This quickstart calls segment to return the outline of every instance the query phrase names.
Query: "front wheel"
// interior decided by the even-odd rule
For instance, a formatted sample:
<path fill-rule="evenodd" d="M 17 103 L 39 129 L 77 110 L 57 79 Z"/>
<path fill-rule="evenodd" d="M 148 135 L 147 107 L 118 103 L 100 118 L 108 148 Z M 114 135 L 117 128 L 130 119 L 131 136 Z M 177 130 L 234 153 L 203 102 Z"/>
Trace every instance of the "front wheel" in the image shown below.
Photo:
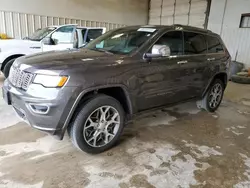
<path fill-rule="evenodd" d="M 202 100 L 197 103 L 199 108 L 201 108 L 209 112 L 215 112 L 218 108 L 220 105 L 223 98 L 225 88 L 223 83 L 220 79 L 216 79 L 211 85 Z"/>
<path fill-rule="evenodd" d="M 11 59 L 11 60 L 7 62 L 3 69 L 3 73 L 6 79 L 7 78 L 8 78 L 10 70 L 11 67 L 16 59 Z"/>
<path fill-rule="evenodd" d="M 97 95 L 85 103 L 79 111 L 75 119 L 69 129 L 70 136 L 73 143 L 77 148 L 88 153 L 92 153 L 94 154 L 103 152 L 109 149 L 114 146 L 119 139 L 123 130 L 124 124 L 124 111 L 120 103 L 115 99 L 109 96 L 103 95 Z"/>

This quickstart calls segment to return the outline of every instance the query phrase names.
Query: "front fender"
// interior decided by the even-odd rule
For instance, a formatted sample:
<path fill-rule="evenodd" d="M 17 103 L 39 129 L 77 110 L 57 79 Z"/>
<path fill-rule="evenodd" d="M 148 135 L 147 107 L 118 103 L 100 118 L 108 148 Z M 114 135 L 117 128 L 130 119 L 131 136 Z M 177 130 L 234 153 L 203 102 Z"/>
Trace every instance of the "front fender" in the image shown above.
<path fill-rule="evenodd" d="M 25 48 L 19 47 L 21 48 L 14 47 L 16 48 L 10 48 L 9 50 L 5 50 L 1 52 L 0 53 L 0 71 L 2 68 L 2 66 L 5 61 L 6 60 L 11 57 L 14 56 L 20 56 L 27 55 L 35 53 L 41 52 L 41 49 L 36 49 L 31 47 L 29 48 Z"/>
<path fill-rule="evenodd" d="M 121 84 L 113 84 L 115 85 L 101 86 L 93 87 L 85 89 L 80 92 L 79 93 L 74 102 L 72 108 L 71 106 L 70 112 L 69 112 L 66 120 L 61 131 L 61 138 L 59 139 L 62 139 L 64 134 L 66 130 L 68 125 L 69 125 L 70 121 L 73 116 L 75 111 L 80 103 L 81 99 L 88 93 L 92 91 L 95 91 L 101 89 L 116 87 L 118 87 L 122 88 L 125 94 L 127 101 L 129 109 L 130 116 L 132 113 L 133 115 L 133 108 L 131 99 L 128 92 L 127 87 Z"/>

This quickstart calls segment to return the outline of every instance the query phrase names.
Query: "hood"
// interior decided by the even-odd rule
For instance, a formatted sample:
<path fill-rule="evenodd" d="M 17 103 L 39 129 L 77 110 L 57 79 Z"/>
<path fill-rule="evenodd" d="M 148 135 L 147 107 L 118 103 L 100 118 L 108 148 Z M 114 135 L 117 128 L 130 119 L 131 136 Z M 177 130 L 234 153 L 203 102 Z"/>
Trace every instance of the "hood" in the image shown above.
<path fill-rule="evenodd" d="M 112 54 L 85 49 L 84 48 L 80 49 L 61 51 L 53 51 L 40 53 L 27 56 L 24 56 L 20 58 L 15 62 L 15 66 L 21 66 L 26 69 L 28 68 L 30 69 L 26 71 L 34 72 L 44 70 L 59 72 L 66 70 L 72 69 L 76 69 L 80 70 L 85 69 L 89 66 L 108 66 L 116 64 L 121 62 L 124 56 Z"/>
<path fill-rule="evenodd" d="M 17 39 L 9 39 L 7 40 L 0 40 L 0 47 L 2 50 L 9 49 L 11 46 L 11 48 L 28 47 L 41 47 L 41 43 L 36 41 L 25 40 Z"/>

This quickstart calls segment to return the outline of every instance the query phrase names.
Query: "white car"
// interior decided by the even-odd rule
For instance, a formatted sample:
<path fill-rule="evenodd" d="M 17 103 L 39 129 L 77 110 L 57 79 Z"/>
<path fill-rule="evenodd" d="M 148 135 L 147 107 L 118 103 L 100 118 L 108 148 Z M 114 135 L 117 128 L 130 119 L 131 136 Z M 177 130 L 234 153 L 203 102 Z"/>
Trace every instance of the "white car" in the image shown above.
<path fill-rule="evenodd" d="M 82 46 L 106 32 L 106 28 L 98 27 L 100 28 L 86 27 L 79 27 L 76 25 L 64 25 L 60 26 L 52 26 L 37 30 L 32 36 L 22 39 L 0 40 L 0 69 L 4 74 L 5 77 L 8 77 L 10 68 L 15 60 L 18 57 L 35 53 L 58 50 L 63 50 L 75 48 L 78 48 Z"/>

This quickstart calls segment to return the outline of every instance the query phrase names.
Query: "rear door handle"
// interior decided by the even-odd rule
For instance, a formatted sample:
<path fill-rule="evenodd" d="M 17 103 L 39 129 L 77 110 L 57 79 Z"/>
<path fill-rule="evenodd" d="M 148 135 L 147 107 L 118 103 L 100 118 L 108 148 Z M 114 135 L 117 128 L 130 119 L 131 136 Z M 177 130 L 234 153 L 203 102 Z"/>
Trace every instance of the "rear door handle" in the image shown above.
<path fill-rule="evenodd" d="M 209 58 L 206 60 L 211 61 L 215 61 L 217 59 L 213 58 Z"/>
<path fill-rule="evenodd" d="M 186 61 L 180 61 L 176 63 L 178 64 L 185 64 L 189 62 L 185 60 Z"/>

